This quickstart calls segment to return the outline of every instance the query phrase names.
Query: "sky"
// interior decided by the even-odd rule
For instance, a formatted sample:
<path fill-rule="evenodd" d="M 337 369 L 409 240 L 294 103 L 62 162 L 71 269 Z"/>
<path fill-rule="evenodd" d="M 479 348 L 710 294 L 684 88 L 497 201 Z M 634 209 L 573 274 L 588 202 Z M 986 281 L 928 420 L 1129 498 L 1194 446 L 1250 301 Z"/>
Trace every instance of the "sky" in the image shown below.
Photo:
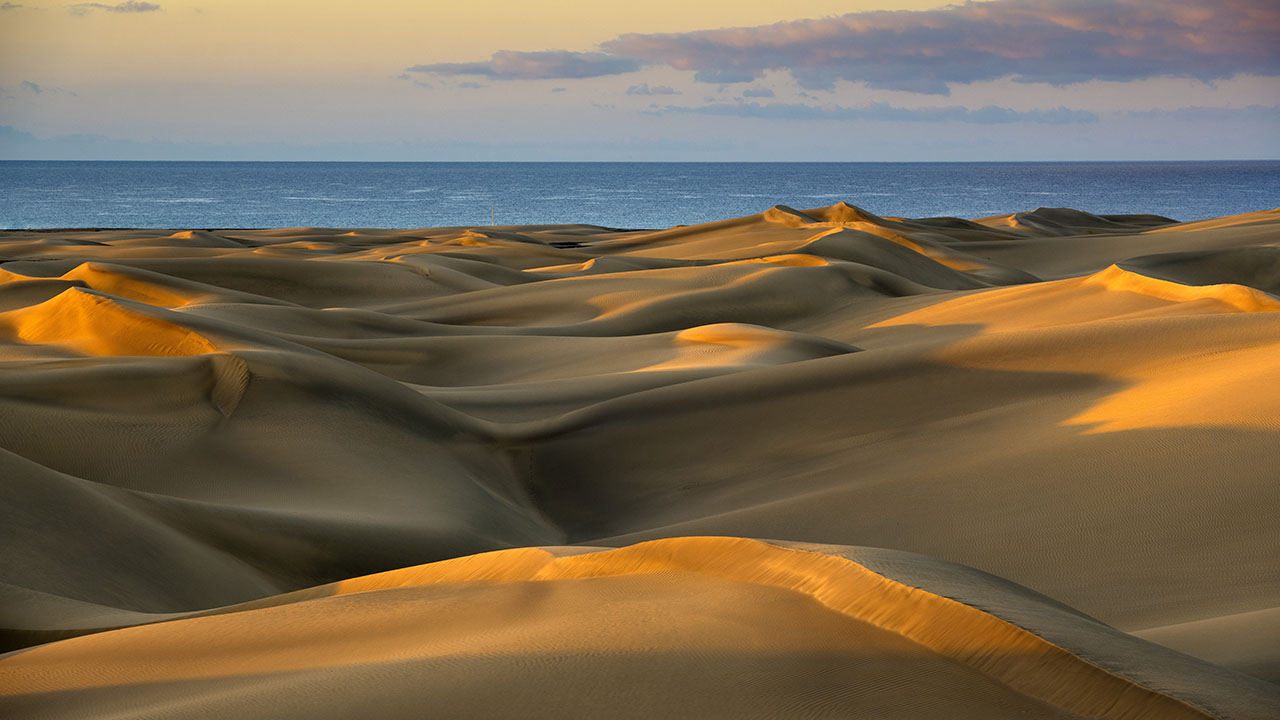
<path fill-rule="evenodd" d="M 927 0 L 735 0 L 650 0 L 633 4 L 584 0 L 470 0 L 463 2 L 364 0 L 188 0 L 63 2 L 0 0 L 0 159 L 869 161 L 1280 159 L 1280 4 L 1272 0 L 990 0 L 949 5 Z"/>

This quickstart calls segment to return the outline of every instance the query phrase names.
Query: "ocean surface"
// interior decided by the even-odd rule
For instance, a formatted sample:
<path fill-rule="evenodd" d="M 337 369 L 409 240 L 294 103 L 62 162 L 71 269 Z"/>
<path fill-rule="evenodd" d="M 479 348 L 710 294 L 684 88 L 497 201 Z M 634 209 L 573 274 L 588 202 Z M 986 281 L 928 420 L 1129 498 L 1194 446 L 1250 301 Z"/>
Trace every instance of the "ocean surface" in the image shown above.
<path fill-rule="evenodd" d="M 0 228 L 136 227 L 141 228 L 375 227 L 392 228 L 500 224 L 586 223 L 621 228 L 662 228 L 749 215 L 779 204 L 806 209 L 845 201 L 881 215 L 913 217 L 950 216 L 970 218 L 1045 207 L 1069 207 L 1096 213 L 1154 213 L 1185 221 L 1280 207 L 1280 161 L 1060 163 L 340 163 L 0 161 Z"/>

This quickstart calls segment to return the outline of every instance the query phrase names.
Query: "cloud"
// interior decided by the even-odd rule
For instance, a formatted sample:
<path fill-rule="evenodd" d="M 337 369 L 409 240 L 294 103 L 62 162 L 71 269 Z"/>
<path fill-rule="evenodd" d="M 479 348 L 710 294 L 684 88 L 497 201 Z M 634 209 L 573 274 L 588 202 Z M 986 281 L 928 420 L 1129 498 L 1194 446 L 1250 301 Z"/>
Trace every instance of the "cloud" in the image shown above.
<path fill-rule="evenodd" d="M 1129 117 L 1147 120 L 1154 119 L 1166 119 L 1191 122 L 1214 122 L 1243 120 L 1265 122 L 1280 125 L 1280 105 L 1264 106 L 1255 104 L 1246 107 L 1236 108 L 1193 106 L 1164 110 L 1129 111 L 1125 114 Z"/>
<path fill-rule="evenodd" d="M 669 86 L 662 85 L 650 86 L 646 83 L 637 85 L 633 85 L 627 88 L 626 95 L 630 96 L 671 95 L 678 95 L 682 93 Z"/>
<path fill-rule="evenodd" d="M 1175 0 L 1155 4 L 1146 0 L 997 0 L 959 5 L 928 11 L 879 11 L 761 26 L 668 34 L 626 34 L 603 44 L 602 49 L 615 55 L 696 72 L 695 78 L 709 82 L 732 82 L 758 78 L 769 70 L 786 70 L 805 88 L 829 88 L 838 80 L 861 82 L 875 88 L 947 95 L 951 83 L 968 83 L 1010 77 L 1019 81 L 1065 85 L 1091 80 L 1125 81 L 1160 76 L 1184 76 L 1208 81 L 1240 74 L 1280 75 L 1280 6 L 1272 0 Z"/>
<path fill-rule="evenodd" d="M 775 97 L 775 92 L 771 89 L 763 87 L 746 88 L 742 93 L 742 97 L 755 98 L 770 98 Z"/>
<path fill-rule="evenodd" d="M 0 4 L 0 11 L 13 10 L 24 8 L 25 6 L 21 4 L 17 4 L 10 2 L 5 2 L 2 4 Z"/>
<path fill-rule="evenodd" d="M 44 97 L 60 95 L 65 95 L 73 97 L 78 97 L 76 93 L 59 87 L 52 87 L 27 80 L 22 80 L 18 85 L 0 87 L 0 92 L 5 92 L 5 99 L 17 99 L 14 93 L 22 94 L 23 91 L 32 95 Z"/>
<path fill-rule="evenodd" d="M 74 15 L 83 15 L 94 10 L 102 10 L 114 13 L 140 13 L 157 11 L 161 9 L 160 5 L 153 3 L 134 0 L 128 0 L 113 5 L 99 2 L 91 2 L 79 3 L 68 6 L 68 10 Z"/>
<path fill-rule="evenodd" d="M 534 52 L 498 51 L 487 61 L 463 63 L 441 63 L 411 66 L 406 71 L 447 75 L 481 75 L 497 80 L 561 79 L 577 79 L 619 74 L 635 71 L 642 66 L 635 60 L 597 52 L 575 52 L 554 50 Z"/>
<path fill-rule="evenodd" d="M 716 68 L 700 69 L 694 76 L 696 81 L 713 84 L 725 84 L 742 83 L 754 81 L 758 75 L 752 72 L 734 69 Z"/>
<path fill-rule="evenodd" d="M 161 9 L 160 5 L 153 3 L 134 0 L 128 0 L 113 5 L 99 2 L 88 2 L 69 5 L 67 10 L 75 15 L 83 15 L 95 10 L 102 10 L 113 13 L 140 13 L 157 11 Z"/>
<path fill-rule="evenodd" d="M 466 89 L 479 89 L 488 87 L 489 86 L 478 82 L 470 81 L 463 82 L 457 83 L 456 87 Z"/>
<path fill-rule="evenodd" d="M 19 130 L 12 126 L 4 125 L 0 127 L 0 138 L 30 140 L 35 138 L 31 133 Z"/>
<path fill-rule="evenodd" d="M 697 81 L 715 84 L 754 82 L 770 71 L 788 72 L 804 89 L 831 89 L 837 81 L 864 83 L 872 88 L 947 95 L 952 85 L 1011 78 L 1015 81 L 1063 86 L 1093 80 L 1122 82 L 1157 77 L 1188 77 L 1208 82 L 1241 74 L 1280 76 L 1280 4 L 1267 0 L 994 0 L 953 5 L 929 11 L 874 11 L 756 26 L 661 34 L 625 34 L 600 45 L 602 52 L 498 52 L 489 61 L 414 66 L 411 71 L 486 75 L 497 79 L 580 78 L 629 72 L 645 66 L 664 65 L 693 73 Z"/>
<path fill-rule="evenodd" d="M 430 89 L 436 87 L 431 83 L 426 82 L 406 73 L 402 73 L 393 77 L 393 79 L 411 82 L 412 84 L 416 86 Z"/>
<path fill-rule="evenodd" d="M 1040 124 L 1059 125 L 1097 122 L 1099 118 L 1094 113 L 1062 107 L 1049 110 L 1018 111 L 996 106 L 973 109 L 957 106 L 914 108 L 895 107 L 886 103 L 873 103 L 859 107 L 824 106 L 788 103 L 771 103 L 739 102 L 735 103 L 716 103 L 700 106 L 666 106 L 659 112 L 728 116 L 763 119 L 905 122 L 955 122 L 979 124 L 1002 124 L 1026 122 Z"/>

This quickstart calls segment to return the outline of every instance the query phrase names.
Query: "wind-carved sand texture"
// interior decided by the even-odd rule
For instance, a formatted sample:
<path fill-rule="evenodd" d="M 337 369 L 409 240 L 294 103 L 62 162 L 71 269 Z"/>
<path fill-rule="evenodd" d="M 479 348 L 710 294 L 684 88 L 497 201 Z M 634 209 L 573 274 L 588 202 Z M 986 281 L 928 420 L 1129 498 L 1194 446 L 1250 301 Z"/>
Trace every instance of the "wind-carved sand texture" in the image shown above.
<path fill-rule="evenodd" d="M 567 225 L 404 230 L 14 231 L 0 233 L 0 565 L 0 714 L 9 717 L 928 717 L 1271 718 L 1280 716 L 1280 312 L 1280 210 L 1182 224 L 1152 215 L 1101 216 L 1055 208 L 975 220 L 882 218 L 842 203 L 658 231 Z"/>

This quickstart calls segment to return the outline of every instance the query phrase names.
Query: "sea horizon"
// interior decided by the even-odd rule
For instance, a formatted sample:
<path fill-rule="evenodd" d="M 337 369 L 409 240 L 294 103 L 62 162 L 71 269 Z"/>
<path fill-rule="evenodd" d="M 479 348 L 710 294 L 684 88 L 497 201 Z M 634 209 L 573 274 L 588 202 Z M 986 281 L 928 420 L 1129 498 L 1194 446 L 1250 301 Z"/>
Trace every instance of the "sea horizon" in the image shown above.
<path fill-rule="evenodd" d="M 1047 164 L 1175 164 L 1198 163 L 1263 163 L 1280 162 L 1278 158 L 1234 158 L 1140 159 L 1006 160 L 739 160 L 381 160 L 335 159 L 287 160 L 210 159 L 88 158 L 77 159 L 63 158 L 1 158 L 0 163 L 202 163 L 311 164 L 586 164 L 649 164 L 682 165 L 757 164 L 789 165 L 798 164 L 850 165 L 891 165 L 978 164 L 1022 165 Z"/>
<path fill-rule="evenodd" d="M 621 228 L 659 228 L 750 215 L 780 204 L 799 208 L 820 207 L 843 201 L 884 216 L 974 218 L 1046 207 L 1066 207 L 1096 214 L 1156 214 L 1184 221 L 1270 209 L 1280 202 L 1280 160 L 826 162 L 498 161 L 7 160 L 0 162 L 0 188 L 6 201 L 0 211 L 0 226 L 7 229 L 96 228 L 188 228 L 347 227 L 398 228 L 464 225 L 587 224 Z"/>

